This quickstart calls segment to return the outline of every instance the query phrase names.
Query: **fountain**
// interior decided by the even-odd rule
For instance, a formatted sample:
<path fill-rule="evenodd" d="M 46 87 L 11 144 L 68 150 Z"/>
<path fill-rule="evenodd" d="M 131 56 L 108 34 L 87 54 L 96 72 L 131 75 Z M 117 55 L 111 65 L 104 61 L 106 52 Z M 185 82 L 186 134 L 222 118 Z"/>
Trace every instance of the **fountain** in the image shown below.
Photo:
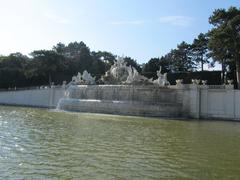
<path fill-rule="evenodd" d="M 118 59 L 110 69 L 102 78 L 103 85 L 95 85 L 95 79 L 86 70 L 82 76 L 79 72 L 78 75 L 73 77 L 72 81 L 69 84 L 64 97 L 59 101 L 58 108 L 62 110 L 80 112 L 98 113 L 117 114 L 129 115 L 148 116 L 154 116 L 177 117 L 180 115 L 181 109 L 181 104 L 179 100 L 178 94 L 175 89 L 168 88 L 169 83 L 166 78 L 166 75 L 161 74 L 161 69 L 157 72 L 158 76 L 158 80 L 149 79 L 139 74 L 135 68 L 127 65 L 122 59 Z"/>

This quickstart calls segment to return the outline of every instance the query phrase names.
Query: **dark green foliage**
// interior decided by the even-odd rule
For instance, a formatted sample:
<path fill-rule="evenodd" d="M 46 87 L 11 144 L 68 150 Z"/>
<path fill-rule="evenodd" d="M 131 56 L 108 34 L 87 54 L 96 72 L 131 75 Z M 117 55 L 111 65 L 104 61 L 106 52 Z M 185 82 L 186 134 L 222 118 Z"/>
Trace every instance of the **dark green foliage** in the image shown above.
<path fill-rule="evenodd" d="M 196 64 L 195 63 L 191 58 L 191 52 L 190 45 L 183 41 L 182 43 L 177 46 L 177 49 L 174 49 L 164 56 L 160 58 L 154 58 L 150 59 L 148 63 L 146 63 L 143 67 L 142 74 L 149 78 L 151 78 L 156 79 L 157 77 L 156 71 L 158 71 L 161 65 L 162 71 L 160 72 L 164 73 L 169 72 L 185 72 L 192 71 L 196 68 Z"/>
<path fill-rule="evenodd" d="M 238 84 L 238 88 L 240 88 L 240 9 L 235 7 L 231 7 L 227 10 L 223 9 L 218 9 L 214 11 L 212 16 L 209 19 L 210 24 L 211 24 L 215 27 L 210 31 L 209 32 L 209 47 L 211 51 L 212 56 L 215 60 L 221 62 L 219 63 L 235 62 L 236 70 L 236 75 Z"/>
<path fill-rule="evenodd" d="M 200 33 L 196 39 L 195 38 L 190 48 L 192 59 L 195 62 L 201 66 L 201 71 L 203 71 L 203 65 L 207 63 L 209 63 L 208 46 L 208 39 L 206 34 Z"/>
<path fill-rule="evenodd" d="M 94 51 L 90 53 L 93 59 L 93 64 L 91 70 L 92 73 L 96 75 L 97 79 L 101 77 L 101 75 L 105 74 L 105 72 L 109 70 L 111 66 L 112 65 L 113 65 L 116 58 L 112 53 L 104 51 L 100 51 L 96 52 Z"/>
<path fill-rule="evenodd" d="M 15 86 L 20 87 L 33 86 L 48 85 L 52 82 L 60 84 L 64 81 L 71 81 L 72 76 L 77 74 L 78 72 L 82 73 L 85 69 L 98 79 L 97 80 L 101 78 L 105 73 L 109 69 L 116 59 L 116 56 L 108 52 L 95 52 L 91 52 L 84 42 L 74 42 L 67 45 L 60 43 L 53 47 L 53 50 L 43 50 L 33 51 L 30 58 L 19 53 L 10 54 L 9 56 L 0 56 L 0 88 L 14 88 Z M 136 62 L 130 58 L 127 58 L 128 63 L 130 63 L 135 67 L 139 67 Z"/>
<path fill-rule="evenodd" d="M 57 72 L 62 71 L 64 70 L 65 66 L 64 62 L 65 60 L 63 56 L 59 54 L 54 51 L 50 50 L 41 50 L 37 51 L 33 51 L 31 54 L 31 55 L 33 58 L 31 62 L 29 63 L 31 68 L 32 69 L 28 69 L 32 72 L 31 73 L 29 76 L 29 77 L 38 76 L 42 76 L 49 79 L 48 80 L 49 84 L 51 84 L 52 80 L 52 75 Z"/>
<path fill-rule="evenodd" d="M 97 80 L 101 78 L 101 76 L 105 74 L 106 66 L 102 60 L 97 59 L 93 59 L 93 61 L 89 70 L 89 73 L 90 71 L 92 75 L 96 77 Z"/>
<path fill-rule="evenodd" d="M 171 50 L 171 52 L 165 56 L 169 59 L 171 65 L 170 70 L 171 68 L 171 72 L 177 72 L 194 71 L 192 70 L 196 69 L 196 65 L 194 61 L 191 58 L 190 44 L 187 44 L 187 43 L 183 41 L 182 43 L 177 46 L 177 49 Z"/>
<path fill-rule="evenodd" d="M 64 44 L 60 42 L 55 46 L 54 45 L 53 50 L 57 52 L 59 54 L 60 54 L 64 55 L 66 52 L 66 48 L 65 44 Z"/>
<path fill-rule="evenodd" d="M 169 82 L 173 85 L 176 84 L 176 80 L 179 79 L 183 79 L 183 83 L 185 84 L 189 84 L 193 83 L 190 81 L 193 79 L 207 80 L 207 84 L 221 85 L 221 71 L 200 71 L 198 72 L 188 72 L 172 73 L 168 73 L 167 77 Z"/>
<path fill-rule="evenodd" d="M 28 59 L 28 57 L 23 55 L 20 53 L 14 53 L 7 56 L 1 56 L 0 59 L 0 88 L 13 88 L 16 86 L 18 86 L 19 87 L 28 85 L 27 80 L 24 73 L 25 73 L 25 70 Z"/>
<path fill-rule="evenodd" d="M 159 64 L 160 60 L 159 58 L 153 58 L 151 59 L 145 64 L 144 64 L 142 72 L 143 75 L 149 78 L 152 78 L 156 79 L 157 78 L 156 71 L 159 70 L 160 62 Z"/>

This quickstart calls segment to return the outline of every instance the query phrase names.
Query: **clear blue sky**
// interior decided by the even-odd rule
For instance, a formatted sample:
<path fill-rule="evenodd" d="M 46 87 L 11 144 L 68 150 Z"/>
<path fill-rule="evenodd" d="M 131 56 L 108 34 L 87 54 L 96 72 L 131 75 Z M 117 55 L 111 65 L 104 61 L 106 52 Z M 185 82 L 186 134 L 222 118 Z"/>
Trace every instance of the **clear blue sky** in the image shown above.
<path fill-rule="evenodd" d="M 216 8 L 227 8 L 231 6 L 240 7 L 240 0 L 117 0 L 34 0 L 0 0 L 0 54 L 6 55 L 12 52 L 21 52 L 28 55 L 32 50 L 43 49 L 51 49 L 53 45 L 61 42 L 66 44 L 72 41 L 83 41 L 89 46 L 91 50 L 106 50 L 118 55 L 124 55 L 132 57 L 140 63 L 146 62 L 152 57 L 159 57 L 167 53 L 183 40 L 189 43 L 201 32 L 207 32 L 211 27 L 208 22 L 208 18 Z"/>

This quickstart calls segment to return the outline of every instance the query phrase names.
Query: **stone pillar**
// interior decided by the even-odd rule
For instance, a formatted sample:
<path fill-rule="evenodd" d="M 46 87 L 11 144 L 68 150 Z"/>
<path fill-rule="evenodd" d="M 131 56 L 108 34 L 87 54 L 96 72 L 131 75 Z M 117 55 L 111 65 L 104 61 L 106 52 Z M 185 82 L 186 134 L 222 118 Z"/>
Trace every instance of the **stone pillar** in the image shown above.
<path fill-rule="evenodd" d="M 189 96 L 190 100 L 189 107 L 190 105 L 189 113 L 190 117 L 197 118 L 197 119 L 200 118 L 200 103 L 201 103 L 200 101 L 201 97 L 199 85 L 195 84 L 191 84 L 193 85 L 190 85 L 190 91 Z"/>
<path fill-rule="evenodd" d="M 63 87 L 65 90 L 67 82 L 65 81 L 63 81 L 62 85 L 62 89 Z"/>
<path fill-rule="evenodd" d="M 51 88 L 46 90 L 49 91 L 49 108 L 53 108 L 55 106 L 54 103 L 55 89 L 56 88 Z"/>
<path fill-rule="evenodd" d="M 225 110 L 226 117 L 230 117 L 231 119 L 235 119 L 235 94 L 233 85 L 229 84 L 231 85 L 226 85 L 225 87 L 226 91 L 225 102 L 226 103 Z"/>
<path fill-rule="evenodd" d="M 199 96 L 200 94 L 199 101 L 200 101 L 199 104 L 199 115 L 201 119 L 201 117 L 206 118 L 208 118 L 208 107 L 209 109 L 208 105 L 209 107 L 208 103 L 209 104 L 208 100 L 209 102 L 208 97 L 208 91 L 209 93 L 208 84 L 207 86 L 205 82 L 204 84 L 200 86 L 199 93 L 200 93 Z"/>

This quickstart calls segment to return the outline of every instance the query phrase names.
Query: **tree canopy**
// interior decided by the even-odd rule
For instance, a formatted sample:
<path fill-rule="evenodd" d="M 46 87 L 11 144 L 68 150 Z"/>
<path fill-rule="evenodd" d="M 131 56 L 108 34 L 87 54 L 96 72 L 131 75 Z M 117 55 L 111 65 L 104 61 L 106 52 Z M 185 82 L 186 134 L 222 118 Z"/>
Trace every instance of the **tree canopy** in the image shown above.
<path fill-rule="evenodd" d="M 201 71 L 205 70 L 204 69 L 204 64 L 209 63 L 208 45 L 208 39 L 207 34 L 200 33 L 197 38 L 195 38 L 190 48 L 191 48 L 192 57 L 194 62 L 196 62 L 196 64 L 200 64 L 201 68 Z"/>
<path fill-rule="evenodd" d="M 231 7 L 227 10 L 223 9 L 218 9 L 214 11 L 212 17 L 211 15 L 208 22 L 214 26 L 209 32 L 209 49 L 211 50 L 212 56 L 215 59 L 221 62 L 222 63 L 225 61 L 231 61 L 235 62 L 236 69 L 236 73 L 238 88 L 240 88 L 240 9 L 235 7 Z"/>

